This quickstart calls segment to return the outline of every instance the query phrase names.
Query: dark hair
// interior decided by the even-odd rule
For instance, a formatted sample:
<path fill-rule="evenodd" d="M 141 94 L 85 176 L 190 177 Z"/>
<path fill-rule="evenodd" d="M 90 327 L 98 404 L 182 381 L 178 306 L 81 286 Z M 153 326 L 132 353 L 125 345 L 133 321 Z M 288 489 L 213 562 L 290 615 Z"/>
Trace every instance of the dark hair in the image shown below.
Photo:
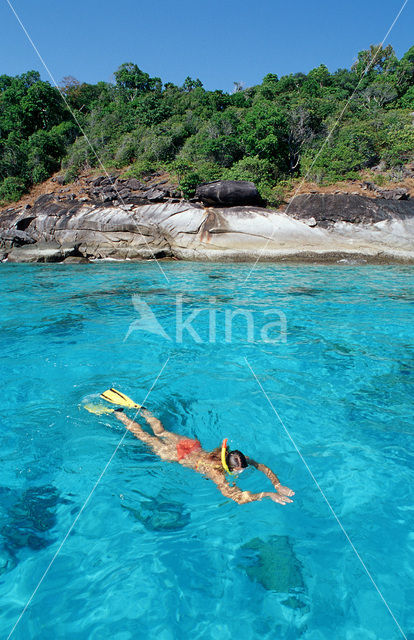
<path fill-rule="evenodd" d="M 226 457 L 226 462 L 229 469 L 231 471 L 236 467 L 246 468 L 248 465 L 246 458 L 242 452 L 238 450 L 227 452 Z"/>

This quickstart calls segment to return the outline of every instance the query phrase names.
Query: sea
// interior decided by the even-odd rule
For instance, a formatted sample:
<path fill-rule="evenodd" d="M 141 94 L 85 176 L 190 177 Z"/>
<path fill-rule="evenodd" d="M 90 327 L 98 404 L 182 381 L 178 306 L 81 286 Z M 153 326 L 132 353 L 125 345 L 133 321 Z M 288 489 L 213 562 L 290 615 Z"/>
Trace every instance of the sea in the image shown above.
<path fill-rule="evenodd" d="M 381 640 L 414 639 L 414 460 L 413 439 L 414 360 L 414 272 L 411 265 L 257 263 L 245 264 L 152 261 L 136 263 L 99 262 L 87 265 L 3 264 L 0 269 L 1 439 L 0 494 L 0 638 L 64 640 L 217 640 Z M 168 430 L 199 440 L 206 451 L 216 448 L 227 437 L 230 447 L 271 468 L 295 493 L 292 503 L 280 505 L 267 498 L 240 506 L 223 496 L 211 480 L 176 463 L 161 460 L 119 422 L 99 395 L 108 388 L 118 389 L 157 416 Z M 273 491 L 269 479 L 251 466 L 239 478 L 227 477 L 243 491 Z M 146 425 L 135 409 L 124 409 L 131 418 Z"/>

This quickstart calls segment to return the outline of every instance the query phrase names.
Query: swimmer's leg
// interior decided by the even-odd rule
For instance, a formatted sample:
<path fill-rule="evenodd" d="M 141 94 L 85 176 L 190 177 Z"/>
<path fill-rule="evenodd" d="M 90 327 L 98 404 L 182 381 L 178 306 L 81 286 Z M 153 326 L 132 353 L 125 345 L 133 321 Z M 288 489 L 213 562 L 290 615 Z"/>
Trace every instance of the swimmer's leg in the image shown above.
<path fill-rule="evenodd" d="M 164 438 L 171 442 L 175 442 L 183 438 L 180 435 L 166 430 L 160 420 L 155 417 L 151 412 L 143 408 L 140 412 L 147 422 L 151 428 L 154 434 L 159 438 Z"/>
<path fill-rule="evenodd" d="M 121 421 L 129 431 L 130 431 L 139 439 L 149 445 L 155 450 L 155 447 L 159 447 L 160 443 L 159 439 L 145 432 L 140 425 L 129 418 L 124 414 L 122 410 L 115 410 L 114 413 L 117 419 Z"/>
<path fill-rule="evenodd" d="M 160 437 L 153 436 L 145 432 L 140 425 L 129 418 L 120 410 L 115 410 L 114 414 L 125 426 L 129 430 L 139 439 L 148 445 L 155 454 L 159 455 L 162 459 L 170 461 L 178 461 L 177 455 L 176 442 L 172 440 L 161 440 Z M 176 437 L 176 434 L 170 434 L 172 435 Z M 164 432 L 167 434 L 170 432 Z"/>

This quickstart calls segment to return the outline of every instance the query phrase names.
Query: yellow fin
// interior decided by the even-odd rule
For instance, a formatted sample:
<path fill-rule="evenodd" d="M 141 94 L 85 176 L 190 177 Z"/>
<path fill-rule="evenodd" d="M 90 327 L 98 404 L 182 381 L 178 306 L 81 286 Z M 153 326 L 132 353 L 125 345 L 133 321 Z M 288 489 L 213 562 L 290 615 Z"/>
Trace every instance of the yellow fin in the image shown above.
<path fill-rule="evenodd" d="M 83 407 L 89 412 L 97 415 L 108 414 L 114 412 L 114 409 L 109 408 L 102 405 L 95 405 L 91 403 L 83 405 Z"/>
<path fill-rule="evenodd" d="M 111 388 L 101 393 L 100 397 L 109 402 L 115 404 L 119 406 L 123 406 L 129 408 L 136 408 L 138 409 L 142 407 L 136 403 L 130 398 L 121 392 L 113 388 Z"/>

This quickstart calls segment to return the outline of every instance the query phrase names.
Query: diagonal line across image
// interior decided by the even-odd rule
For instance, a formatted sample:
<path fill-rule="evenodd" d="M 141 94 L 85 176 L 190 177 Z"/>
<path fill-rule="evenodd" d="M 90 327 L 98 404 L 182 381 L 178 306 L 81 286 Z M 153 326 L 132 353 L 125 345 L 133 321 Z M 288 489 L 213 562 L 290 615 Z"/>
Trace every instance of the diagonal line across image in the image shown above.
<path fill-rule="evenodd" d="M 58 85 L 54 77 L 35 44 L 12 4 L 9 0 L 6 1 L 30 43 L 59 93 L 61 97 L 91 149 L 99 164 L 107 177 L 110 178 L 109 174 L 79 121 L 76 115 L 70 106 L 65 96 Z M 138 232 L 155 260 L 166 281 L 169 282 L 169 279 L 153 251 L 149 245 L 145 237 L 138 226 Z M 113 187 L 123 207 L 125 203 L 115 183 Z"/>
<path fill-rule="evenodd" d="M 386 607 L 402 636 L 406 640 L 407 638 L 390 607 L 376 583 L 373 577 L 357 550 L 331 504 L 314 475 L 281 417 L 265 390 L 247 358 L 243 357 L 247 366 L 252 374 L 265 398 L 273 411 L 303 463 L 316 486 L 325 501 L 352 549 L 362 566 L 372 584 Z"/>
<path fill-rule="evenodd" d="M 25 613 L 59 554 L 63 547 L 66 541 L 76 524 L 106 472 L 117 452 L 124 440 L 128 432 L 126 429 L 96 481 L 71 525 L 65 535 L 56 551 L 24 607 L 9 634 L 7 640 L 11 638 L 20 621 Z M 164 363 L 142 402 L 142 406 L 145 403 L 163 372 L 170 358 L 170 355 Z M 138 409 L 134 416 L 134 419 L 140 410 Z"/>
<path fill-rule="evenodd" d="M 358 83 L 333 125 L 329 131 L 325 139 L 318 152 L 315 156 L 306 174 L 300 182 L 289 202 L 284 212 L 286 215 L 291 204 L 310 174 L 311 171 L 320 155 L 332 136 L 333 133 L 338 125 L 341 121 L 351 102 L 355 96 L 364 78 L 370 69 L 374 66 L 381 49 L 399 18 L 408 2 L 408 0 L 404 0 L 402 5 L 382 40 L 374 56 L 364 70 Z M 244 281 L 244 285 L 250 277 L 253 271 L 260 260 L 267 247 L 273 238 L 276 230 L 275 229 L 259 252 L 259 254 Z"/>

